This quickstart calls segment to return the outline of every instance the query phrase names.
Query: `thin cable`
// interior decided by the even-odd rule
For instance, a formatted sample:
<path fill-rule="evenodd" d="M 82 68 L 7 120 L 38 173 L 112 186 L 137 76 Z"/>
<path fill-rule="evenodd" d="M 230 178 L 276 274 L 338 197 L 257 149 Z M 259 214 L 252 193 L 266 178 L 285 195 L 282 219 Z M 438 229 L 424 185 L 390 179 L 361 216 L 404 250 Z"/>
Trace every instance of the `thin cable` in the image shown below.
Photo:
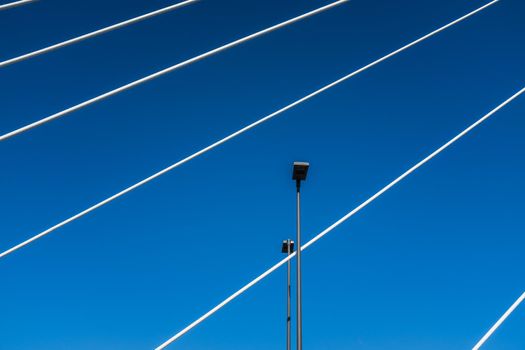
<path fill-rule="evenodd" d="M 77 37 L 34 51 L 17 57 L 16 57 L 0 62 L 0 68 L 40 55 L 44 54 L 57 49 L 62 48 L 87 39 L 136 23 L 185 6 L 200 0 L 187 0 L 164 8 L 115 24 Z"/>
<path fill-rule="evenodd" d="M 354 215 L 364 208 L 387 191 L 440 153 L 486 120 L 509 103 L 525 92 L 525 87 L 463 131 L 408 170 L 357 207 L 331 225 L 308 242 L 302 247 L 301 252 L 306 249 Z M 269 275 L 295 256 L 295 252 L 283 259 L 259 276 L 230 296 L 168 340 L 154 350 L 162 350 L 204 321 L 223 307 Z"/>
<path fill-rule="evenodd" d="M 0 5 L 0 10 L 3 10 L 19 6 L 23 5 L 28 3 L 38 1 L 36 0 L 19 0 L 21 1 L 16 1 L 11 3 Z"/>
<path fill-rule="evenodd" d="M 514 311 L 525 299 L 525 291 L 514 303 L 503 315 L 492 327 L 483 337 L 473 348 L 472 350 L 479 350 L 484 344 L 501 325 Z"/>
<path fill-rule="evenodd" d="M 340 0 L 317 9 L 255 33 L 242 38 L 187 60 L 162 70 L 108 92 L 64 110 L 8 133 L 4 135 L 0 136 L 0 141 L 4 141 L 7 139 L 54 120 L 81 109 L 94 103 L 127 90 L 151 80 L 198 61 L 243 43 L 279 29 L 294 23 L 315 15 L 342 4 L 351 0 Z"/>
<path fill-rule="evenodd" d="M 0 254 L 0 259 L 9 254 L 54 231 L 59 228 L 68 224 L 103 206 L 145 184 L 163 175 L 168 172 L 197 157 L 248 131 L 253 128 L 314 97 L 354 76 L 368 69 L 390 57 L 424 40 L 423 38 L 427 39 L 452 25 L 477 13 L 479 9 L 443 27 L 405 46 L 401 49 L 397 50 L 350 74 L 329 84 L 302 98 L 268 115 L 216 142 L 164 169 L 128 188 L 71 217 L 15 246 L 7 250 Z M 488 7 L 486 4 L 482 9 Z M 495 1 L 489 4 L 489 5 L 497 2 Z"/>

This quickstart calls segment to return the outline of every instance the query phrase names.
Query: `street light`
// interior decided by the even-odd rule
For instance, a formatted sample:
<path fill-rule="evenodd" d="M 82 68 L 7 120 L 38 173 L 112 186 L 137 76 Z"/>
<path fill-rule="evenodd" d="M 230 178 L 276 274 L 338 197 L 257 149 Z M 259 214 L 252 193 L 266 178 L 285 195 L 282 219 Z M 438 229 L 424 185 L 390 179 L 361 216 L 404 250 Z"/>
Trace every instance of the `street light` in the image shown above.
<path fill-rule="evenodd" d="M 297 234 L 296 241 L 297 249 L 296 247 L 297 270 L 296 274 L 297 282 L 297 321 L 297 350 L 302 350 L 302 297 L 301 274 L 301 218 L 300 195 L 300 191 L 301 181 L 307 180 L 306 179 L 309 167 L 309 163 L 303 162 L 294 162 L 292 179 L 296 181 L 297 212 Z"/>
<path fill-rule="evenodd" d="M 288 260 L 287 265 L 288 269 L 287 274 L 287 311 L 286 326 L 287 330 L 286 343 L 286 349 L 291 350 L 291 262 L 292 261 Z M 294 250 L 294 241 L 289 239 L 282 242 L 282 253 L 286 253 L 288 257 Z"/>

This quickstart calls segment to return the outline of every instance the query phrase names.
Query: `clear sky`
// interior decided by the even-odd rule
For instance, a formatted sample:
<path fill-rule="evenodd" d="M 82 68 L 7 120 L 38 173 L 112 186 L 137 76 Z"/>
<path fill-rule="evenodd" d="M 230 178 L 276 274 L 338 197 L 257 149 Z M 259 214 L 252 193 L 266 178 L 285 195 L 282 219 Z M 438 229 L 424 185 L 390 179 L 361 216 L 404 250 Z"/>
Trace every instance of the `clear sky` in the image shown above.
<path fill-rule="evenodd" d="M 309 178 L 303 187 L 303 235 L 308 240 L 525 85 L 525 4 L 519 0 L 503 0 L 493 7 L 191 162 L 115 202 L 0 261 L 0 349 L 18 350 L 63 349 L 152 349 L 281 258 L 280 241 L 295 235 L 295 189 L 291 177 L 291 163 L 296 160 L 311 162 Z M 524 289 L 525 199 L 525 97 L 521 97 L 476 130 L 304 253 L 304 349 L 409 350 L 470 349 Z M 169 165 L 200 148 L 488 2 L 477 0 L 353 0 L 346 4 L 173 73 L 0 144 L 0 250 L 4 250 Z M 203 0 L 199 3 L 53 53 L 0 69 L 0 134 L 6 132 L 215 47 L 328 3 L 324 0 L 280 1 Z M 0 12 L 0 59 L 6 59 L 171 4 L 168 0 L 97 0 L 87 1 L 45 0 Z M 255 350 L 282 349 L 285 344 L 285 269 L 281 269 L 183 338 L 173 349 Z M 486 345 L 486 349 L 524 350 L 525 307 L 521 306 Z"/>

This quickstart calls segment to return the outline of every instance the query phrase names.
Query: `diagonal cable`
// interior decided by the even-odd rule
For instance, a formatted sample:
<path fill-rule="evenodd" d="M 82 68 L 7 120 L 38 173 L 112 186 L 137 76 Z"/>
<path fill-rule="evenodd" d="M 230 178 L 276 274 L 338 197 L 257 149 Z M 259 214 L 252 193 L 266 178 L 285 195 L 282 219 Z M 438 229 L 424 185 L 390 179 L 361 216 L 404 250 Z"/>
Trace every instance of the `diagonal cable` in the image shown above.
<path fill-rule="evenodd" d="M 260 119 L 242 128 L 220 140 L 194 153 L 162 170 L 139 182 L 94 205 L 63 221 L 45 230 L 1 253 L 0 254 L 0 259 L 16 251 L 37 240 L 62 227 L 88 214 L 122 196 L 161 176 L 191 160 L 198 157 L 240 135 L 300 104 L 343 82 L 360 73 L 409 48 L 454 25 L 466 19 L 498 1 L 496 0 L 432 32 L 373 62 L 331 83 Z"/>
<path fill-rule="evenodd" d="M 147 13 L 143 15 L 126 20 L 80 36 L 37 50 L 9 59 L 0 62 L 0 68 L 32 58 L 85 40 L 115 30 L 125 27 L 168 12 L 185 6 L 200 0 L 188 0 L 171 5 L 158 10 Z"/>
<path fill-rule="evenodd" d="M 62 117 L 73 112 L 77 111 L 97 102 L 130 89 L 137 86 L 186 66 L 246 42 L 297 22 L 325 11 L 347 2 L 351 0 L 339 0 L 337 1 L 304 14 L 239 39 L 194 57 L 132 82 L 90 99 L 54 114 L 22 127 L 6 134 L 0 136 L 0 141 L 4 141 L 12 137 Z"/>
<path fill-rule="evenodd" d="M 301 251 L 306 249 L 340 225 L 349 219 L 397 184 L 403 180 L 419 168 L 428 162 L 471 131 L 515 99 L 525 92 L 525 87 L 484 116 L 478 120 L 442 146 L 437 149 L 428 156 L 409 169 L 393 181 L 384 187 L 357 207 L 331 225 L 301 247 Z M 177 340 L 225 306 L 272 273 L 295 256 L 295 252 L 283 259 L 250 282 L 206 313 L 175 335 L 159 346 L 154 350 L 162 350 Z"/>
<path fill-rule="evenodd" d="M 64 226 L 84 216 L 126 194 L 159 177 L 189 161 L 202 155 L 207 152 L 252 129 L 285 112 L 335 86 L 401 52 L 462 21 L 475 14 L 498 1 L 496 0 L 438 29 L 367 65 L 331 83 L 268 115 L 254 122 L 216 142 L 196 152 L 143 180 L 92 206 L 69 218 L 26 240 L 7 250 L 0 254 L 0 259 Z"/>
<path fill-rule="evenodd" d="M 472 350 L 479 350 L 492 335 L 501 325 L 514 311 L 525 299 L 525 291 L 514 303 L 502 316 L 491 328 L 483 337 L 473 348 Z"/>
<path fill-rule="evenodd" d="M 23 5 L 28 3 L 38 1 L 36 0 L 19 0 L 21 1 L 17 1 L 10 3 L 0 5 L 0 10 L 3 10 L 19 6 Z"/>

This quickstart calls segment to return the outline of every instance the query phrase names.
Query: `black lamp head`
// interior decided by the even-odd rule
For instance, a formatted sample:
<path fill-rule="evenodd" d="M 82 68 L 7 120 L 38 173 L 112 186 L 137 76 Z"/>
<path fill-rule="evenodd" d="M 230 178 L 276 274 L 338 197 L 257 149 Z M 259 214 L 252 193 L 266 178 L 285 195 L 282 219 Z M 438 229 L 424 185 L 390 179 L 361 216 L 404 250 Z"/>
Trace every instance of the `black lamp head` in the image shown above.
<path fill-rule="evenodd" d="M 305 162 L 294 162 L 293 167 L 293 172 L 292 179 L 297 181 L 301 181 L 306 180 L 307 174 L 309 167 L 309 163 Z"/>
<path fill-rule="evenodd" d="M 282 253 L 288 253 L 288 244 L 290 244 L 290 253 L 294 252 L 294 241 L 288 240 L 284 240 L 282 244 Z"/>

